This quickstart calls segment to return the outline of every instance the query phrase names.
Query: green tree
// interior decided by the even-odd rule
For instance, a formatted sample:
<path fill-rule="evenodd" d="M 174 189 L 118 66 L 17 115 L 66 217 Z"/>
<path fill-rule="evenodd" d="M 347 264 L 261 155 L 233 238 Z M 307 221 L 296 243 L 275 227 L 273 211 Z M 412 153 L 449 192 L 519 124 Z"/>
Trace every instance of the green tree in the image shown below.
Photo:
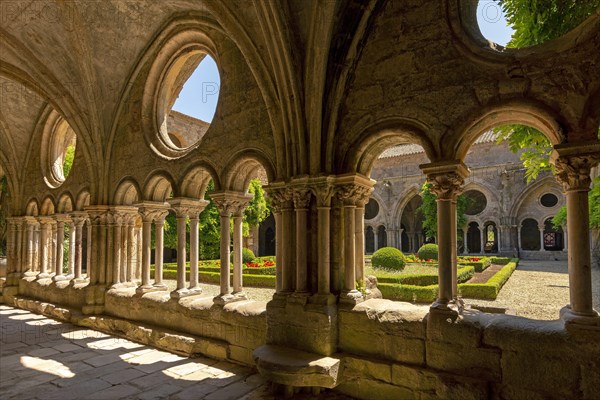
<path fill-rule="evenodd" d="M 244 223 L 250 226 L 257 226 L 270 215 L 271 212 L 270 207 L 265 198 L 262 184 L 259 179 L 254 179 L 250 181 L 248 192 L 254 195 L 244 212 Z"/>
<path fill-rule="evenodd" d="M 65 178 L 68 176 L 72 168 L 74 160 L 75 154 L 75 146 L 76 145 L 72 144 L 67 147 L 67 148 L 65 152 L 63 166 L 63 173 Z"/>
<path fill-rule="evenodd" d="M 427 182 L 423 184 L 421 191 L 422 203 L 418 210 L 423 216 L 423 221 L 422 225 L 428 236 L 437 236 L 437 202 L 436 204 L 437 197 L 431 190 L 431 184 Z M 466 225 L 467 219 L 465 213 L 466 210 L 469 205 L 469 199 L 462 195 L 457 196 L 457 229 L 460 230 Z"/>

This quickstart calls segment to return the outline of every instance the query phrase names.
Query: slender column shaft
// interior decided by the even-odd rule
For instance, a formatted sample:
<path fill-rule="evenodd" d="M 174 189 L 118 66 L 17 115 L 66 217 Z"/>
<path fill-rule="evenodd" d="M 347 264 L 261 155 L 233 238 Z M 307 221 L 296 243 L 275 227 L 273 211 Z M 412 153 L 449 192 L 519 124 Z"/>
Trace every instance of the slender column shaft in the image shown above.
<path fill-rule="evenodd" d="M 83 241 L 83 227 L 84 221 L 76 222 L 75 229 L 75 264 L 74 279 L 81 279 L 82 273 L 82 259 L 83 253 L 82 249 Z"/>
<path fill-rule="evenodd" d="M 123 281 L 121 279 L 122 275 L 121 271 L 122 265 L 123 242 L 122 239 L 122 228 L 121 219 L 117 217 L 114 224 L 113 229 L 113 267 L 112 271 L 113 279 L 113 284 L 119 284 Z"/>
<path fill-rule="evenodd" d="M 135 242 L 136 253 L 135 274 L 134 274 L 136 282 L 141 282 L 142 276 L 142 244 L 143 228 L 141 225 L 135 227 L 135 235 L 136 239 Z"/>
<path fill-rule="evenodd" d="M 74 274 L 75 256 L 75 225 L 72 221 L 69 224 L 69 244 L 68 249 L 69 247 L 68 258 L 68 275 L 71 276 Z"/>
<path fill-rule="evenodd" d="M 307 280 L 307 271 L 308 267 L 307 258 L 307 231 L 308 209 L 302 208 L 296 210 L 296 287 L 296 292 L 300 293 L 304 293 L 308 291 Z"/>
<path fill-rule="evenodd" d="M 89 279 L 90 274 L 92 259 L 92 233 L 93 229 L 90 221 L 88 219 L 87 226 L 86 230 L 87 228 L 86 246 L 87 250 L 86 259 L 86 273 Z"/>
<path fill-rule="evenodd" d="M 150 269 L 151 247 L 151 238 L 152 220 L 148 219 L 144 219 L 142 227 L 142 268 L 141 281 L 142 288 L 146 288 L 151 287 L 150 280 Z"/>
<path fill-rule="evenodd" d="M 452 298 L 456 299 L 458 295 L 457 268 L 457 200 L 453 199 L 451 202 L 451 208 L 450 212 L 451 220 L 451 227 L 450 225 L 451 233 L 451 253 L 452 275 Z"/>
<path fill-rule="evenodd" d="M 15 251 L 14 251 L 16 236 L 15 227 L 14 222 L 10 219 L 8 219 L 7 224 L 7 239 L 6 237 L 7 243 L 7 273 L 11 273 L 15 270 L 14 263 L 15 265 L 14 259 L 14 255 Z"/>
<path fill-rule="evenodd" d="M 220 216 L 220 231 L 221 235 L 220 239 L 220 264 L 221 262 L 220 277 L 221 295 L 229 294 L 230 290 L 230 250 L 229 246 L 230 242 L 230 216 L 227 214 Z"/>
<path fill-rule="evenodd" d="M 468 254 L 469 253 L 467 237 L 468 230 L 469 229 L 465 228 L 463 230 L 463 239 L 464 247 L 463 252 L 464 254 Z"/>
<path fill-rule="evenodd" d="M 365 277 L 364 274 L 364 206 L 357 206 L 354 211 L 355 220 L 354 224 L 355 236 L 355 277 L 359 282 L 363 282 Z"/>
<path fill-rule="evenodd" d="M 572 311 L 581 315 L 597 316 L 593 309 L 592 298 L 591 261 L 589 230 L 589 215 L 588 190 L 570 190 L 566 192 L 567 204 L 567 228 L 569 245 L 568 254 L 569 285 L 570 289 L 570 302 Z"/>
<path fill-rule="evenodd" d="M 21 217 L 17 223 L 16 247 L 17 247 L 16 261 L 16 265 L 15 272 L 22 272 L 24 263 L 23 248 L 23 223 Z"/>
<path fill-rule="evenodd" d="M 190 283 L 189 285 L 190 289 L 194 289 L 198 288 L 199 284 L 198 255 L 198 228 L 199 222 L 198 217 L 199 216 L 195 215 L 190 218 Z"/>
<path fill-rule="evenodd" d="M 343 290 L 346 292 L 356 290 L 355 267 L 355 205 L 343 205 L 344 215 L 344 267 L 345 271 L 344 276 L 344 286 Z"/>
<path fill-rule="evenodd" d="M 177 216 L 177 283 L 177 290 L 184 289 L 186 281 L 185 277 L 186 271 L 186 216 L 184 215 L 182 216 Z"/>
<path fill-rule="evenodd" d="M 155 274 L 154 285 L 159 287 L 163 286 L 163 254 L 164 250 L 163 246 L 164 238 L 164 218 L 155 221 Z"/>
<path fill-rule="evenodd" d="M 41 223 L 41 240 L 40 238 L 41 246 L 41 259 L 40 274 L 46 275 L 48 268 L 48 238 L 49 228 L 50 228 L 49 224 L 44 222 L 45 223 Z"/>
<path fill-rule="evenodd" d="M 28 223 L 27 228 L 27 271 L 34 271 L 34 251 L 35 253 L 34 244 L 34 231 L 35 225 L 32 223 Z"/>
<path fill-rule="evenodd" d="M 134 282 L 135 272 L 135 247 L 134 222 L 132 219 L 127 226 L 128 241 L 127 252 L 128 256 L 127 257 L 127 282 Z"/>
<path fill-rule="evenodd" d="M 127 252 L 129 239 L 127 223 L 128 222 L 124 221 L 121 231 L 121 256 L 120 271 L 119 269 L 120 275 L 120 279 L 121 283 L 127 282 L 127 267 L 128 263 L 127 260 L 128 254 Z"/>
<path fill-rule="evenodd" d="M 64 221 L 59 220 L 56 224 L 57 231 L 56 236 L 57 240 L 56 241 L 56 249 L 55 272 L 55 276 L 58 276 L 62 275 L 64 258 L 64 252 L 63 248 L 64 242 Z"/>
<path fill-rule="evenodd" d="M 101 284 L 106 283 L 106 279 L 107 243 L 107 232 L 108 226 L 104 218 L 99 221 L 100 241 L 99 246 L 99 251 L 98 264 L 96 268 L 98 276 L 94 280 Z"/>
<path fill-rule="evenodd" d="M 114 227 L 117 223 L 116 219 L 118 218 L 113 211 L 113 213 L 108 215 L 108 219 L 106 227 L 107 231 L 106 260 L 106 280 L 108 285 L 113 285 L 117 282 L 115 271 L 115 262 L 114 264 L 115 256 L 115 248 L 119 246 L 119 243 L 116 241 L 114 233 Z"/>
<path fill-rule="evenodd" d="M 376 228 L 373 229 L 374 237 L 374 252 L 378 250 L 379 247 L 378 246 L 379 241 L 378 240 L 378 229 Z"/>
<path fill-rule="evenodd" d="M 243 291 L 242 284 L 242 220 L 243 218 L 241 214 L 233 217 L 234 226 L 233 227 L 233 251 L 234 249 L 233 258 L 234 263 L 233 268 L 233 293 L 239 293 Z"/>
<path fill-rule="evenodd" d="M 439 295 L 438 302 L 441 304 L 447 304 L 452 297 L 452 236 L 451 232 L 452 210 L 452 201 L 449 199 L 437 199 L 437 219 L 439 263 L 438 271 L 439 275 Z"/>
<path fill-rule="evenodd" d="M 318 250 L 319 254 L 318 263 L 318 293 L 326 295 L 330 294 L 330 213 L 330 207 L 319 206 L 318 209 Z"/>
<path fill-rule="evenodd" d="M 544 247 L 544 225 L 542 224 L 539 225 L 540 239 L 540 251 L 546 251 Z"/>
<path fill-rule="evenodd" d="M 281 211 L 275 211 L 274 216 L 276 228 L 276 287 L 276 291 L 277 293 L 281 292 L 282 288 L 282 267 L 284 262 L 283 245 L 283 226 L 282 215 Z"/>
<path fill-rule="evenodd" d="M 56 241 L 57 235 L 57 230 L 56 223 L 53 221 L 50 225 L 49 237 L 48 238 L 49 242 L 48 261 L 48 273 L 54 272 L 55 268 L 56 257 L 57 251 Z"/>
<path fill-rule="evenodd" d="M 41 232 L 40 230 L 41 228 L 39 223 L 37 223 L 34 228 L 34 241 L 33 245 L 34 249 L 33 270 L 39 272 L 40 270 L 40 238 Z"/>
<path fill-rule="evenodd" d="M 282 273 L 283 273 L 282 282 L 282 292 L 290 292 L 294 290 L 293 283 L 295 272 L 293 268 L 294 264 L 292 257 L 292 247 L 293 239 L 292 241 L 293 233 L 292 231 L 293 227 L 293 209 L 291 204 L 286 204 L 282 211 L 283 232 L 285 236 L 283 239 L 283 245 L 284 263 Z"/>

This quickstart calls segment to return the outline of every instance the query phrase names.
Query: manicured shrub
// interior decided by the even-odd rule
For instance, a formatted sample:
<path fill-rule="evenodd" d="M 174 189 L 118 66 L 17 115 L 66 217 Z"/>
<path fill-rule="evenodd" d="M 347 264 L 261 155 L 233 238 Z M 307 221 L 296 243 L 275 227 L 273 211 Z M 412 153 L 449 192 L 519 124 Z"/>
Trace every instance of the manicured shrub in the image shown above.
<path fill-rule="evenodd" d="M 381 268 L 395 270 L 403 270 L 405 265 L 405 259 L 403 253 L 399 250 L 395 248 L 391 247 L 384 247 L 377 250 L 372 256 L 371 260 L 374 268 Z"/>
<path fill-rule="evenodd" d="M 481 272 L 483 271 L 491 265 L 491 259 L 487 257 L 469 257 L 465 258 L 459 259 L 459 264 L 462 265 L 470 265 L 475 267 L 475 271 L 477 272 Z"/>
<path fill-rule="evenodd" d="M 510 258 L 506 257 L 491 257 L 491 263 L 497 265 L 504 265 L 508 264 L 511 260 Z"/>
<path fill-rule="evenodd" d="M 438 260 L 438 245 L 436 244 L 425 244 L 417 252 L 419 259 L 424 260 Z"/>
<path fill-rule="evenodd" d="M 253 262 L 253 261 L 256 257 L 254 253 L 248 248 L 242 248 L 242 263 L 244 263 L 244 264 Z"/>
<path fill-rule="evenodd" d="M 459 290 L 462 296 L 466 298 L 473 298 L 480 299 L 495 300 L 500 290 L 513 273 L 517 266 L 518 259 L 511 259 L 511 261 L 495 274 L 485 283 L 474 284 L 464 283 L 459 285 Z"/>
<path fill-rule="evenodd" d="M 438 291 L 438 286 L 436 285 L 424 286 L 404 285 L 385 283 L 378 283 L 378 288 L 382 293 L 384 299 L 412 302 L 412 301 L 424 303 L 430 303 L 436 299 Z"/>

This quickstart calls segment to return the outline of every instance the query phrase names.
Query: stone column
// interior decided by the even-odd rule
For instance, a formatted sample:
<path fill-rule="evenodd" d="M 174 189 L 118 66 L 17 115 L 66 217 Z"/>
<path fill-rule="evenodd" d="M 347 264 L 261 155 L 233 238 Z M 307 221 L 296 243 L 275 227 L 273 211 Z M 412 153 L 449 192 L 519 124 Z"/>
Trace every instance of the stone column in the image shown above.
<path fill-rule="evenodd" d="M 107 227 L 107 216 L 109 212 L 109 207 L 102 205 L 94 205 L 84 208 L 88 214 L 91 225 L 91 236 L 88 236 L 88 246 L 90 254 L 89 259 L 89 264 L 87 267 L 87 275 L 91 285 L 103 285 L 106 283 L 107 259 L 106 255 Z"/>
<path fill-rule="evenodd" d="M 14 273 L 16 269 L 15 266 L 15 255 L 16 233 L 16 225 L 13 217 L 9 217 L 7 220 L 7 236 L 6 240 L 7 244 L 7 275 Z"/>
<path fill-rule="evenodd" d="M 538 224 L 540 235 L 540 251 L 546 251 L 544 247 L 544 225 L 539 223 Z"/>
<path fill-rule="evenodd" d="M 482 225 L 480 229 L 480 250 L 481 254 L 484 254 L 485 250 L 486 236 L 486 230 L 484 225 Z"/>
<path fill-rule="evenodd" d="M 292 254 L 296 252 L 293 246 L 293 238 L 295 234 L 293 228 L 294 224 L 293 220 L 294 216 L 294 209 L 292 196 L 292 192 L 288 189 L 286 192 L 286 197 L 282 204 L 282 229 L 284 237 L 282 245 L 283 255 L 282 278 L 282 292 L 288 294 L 294 291 L 295 265 L 295 258 Z"/>
<path fill-rule="evenodd" d="M 593 309 L 592 294 L 589 213 L 588 194 L 591 182 L 590 173 L 592 168 L 600 162 L 600 143 L 595 142 L 584 145 L 556 145 L 552 156 L 558 181 L 561 182 L 566 193 L 567 203 L 567 229 L 569 237 L 568 262 L 570 297 L 570 304 L 561 311 L 562 318 L 569 324 L 576 324 L 600 326 L 600 318 L 597 312 Z"/>
<path fill-rule="evenodd" d="M 72 219 L 70 217 L 68 224 L 69 230 L 69 244 L 68 261 L 67 278 L 72 279 L 74 275 L 75 257 L 75 225 Z"/>
<path fill-rule="evenodd" d="M 295 234 L 296 240 L 296 286 L 295 291 L 297 295 L 304 296 L 308 293 L 308 242 L 307 238 L 308 230 L 308 214 L 311 197 L 310 189 L 306 187 L 294 188 L 293 194 L 296 222 L 296 230 Z"/>
<path fill-rule="evenodd" d="M 456 252 L 456 241 L 453 241 L 454 236 L 452 232 L 456 230 L 456 218 L 452 216 L 456 214 L 456 197 L 460 192 L 464 183 L 464 179 L 468 174 L 468 169 L 461 163 L 446 163 L 442 162 L 423 165 L 419 166 L 427 176 L 427 181 L 432 184 L 431 191 L 437 195 L 437 239 L 439 255 L 438 259 L 439 265 L 438 269 L 439 277 L 439 298 L 431 305 L 431 310 L 449 311 L 448 305 L 453 298 L 453 256 Z"/>
<path fill-rule="evenodd" d="M 164 233 L 164 225 L 165 219 L 168 214 L 168 209 L 164 209 L 156 214 L 154 221 L 155 225 L 155 270 L 154 287 L 158 290 L 168 290 L 167 286 L 162 281 L 163 277 L 163 273 Z"/>
<path fill-rule="evenodd" d="M 354 225 L 355 229 L 355 246 L 356 280 L 363 283 L 365 278 L 364 269 L 365 239 L 364 226 L 364 220 L 365 206 L 369 201 L 371 190 L 364 198 L 358 198 L 355 204 L 356 205 L 355 212 L 355 221 Z"/>
<path fill-rule="evenodd" d="M 455 301 L 458 297 L 457 267 L 458 263 L 457 262 L 458 251 L 457 246 L 457 199 L 458 193 L 453 197 L 451 207 L 452 207 L 451 216 L 451 239 L 452 245 L 451 249 L 452 253 L 451 255 L 452 267 L 452 297 Z"/>
<path fill-rule="evenodd" d="M 266 191 L 271 200 L 271 204 L 273 211 L 275 221 L 276 233 L 276 295 L 282 294 L 283 282 L 283 267 L 286 263 L 285 256 L 283 217 L 282 211 L 284 204 L 287 200 L 289 192 L 286 188 L 279 185 L 274 184 L 265 188 Z"/>
<path fill-rule="evenodd" d="M 566 225 L 564 225 L 562 226 L 564 242 L 563 251 L 568 251 L 568 230 Z"/>
<path fill-rule="evenodd" d="M 121 269 L 123 265 L 122 257 L 123 253 L 123 234 L 122 236 L 124 218 L 121 213 L 113 208 L 111 211 L 112 213 L 112 252 L 112 284 L 114 288 L 120 286 L 122 282 L 121 278 L 122 276 Z"/>
<path fill-rule="evenodd" d="M 150 210 L 140 207 L 140 213 L 142 217 L 142 262 L 141 285 L 136 290 L 137 293 L 144 293 L 153 290 L 154 288 L 150 281 L 151 245 L 151 237 L 152 223 L 154 219 L 154 212 Z"/>
<path fill-rule="evenodd" d="M 38 279 L 48 278 L 49 276 L 48 270 L 49 254 L 49 236 L 51 233 L 51 221 L 50 217 L 39 217 L 40 229 L 40 272 L 38 275 Z"/>
<path fill-rule="evenodd" d="M 374 227 L 373 229 L 374 237 L 374 252 L 378 250 L 378 227 Z"/>
<path fill-rule="evenodd" d="M 225 191 L 211 193 L 211 199 L 215 202 L 220 214 L 220 218 L 221 242 L 220 247 L 221 279 L 221 288 L 219 296 L 214 298 L 215 303 L 222 305 L 234 301 L 242 300 L 246 298 L 242 293 L 242 270 L 241 259 L 242 241 L 240 236 L 235 240 L 234 247 L 234 282 L 236 293 L 232 294 L 230 286 L 230 241 L 231 237 L 230 226 L 230 219 L 232 215 L 238 219 L 238 229 L 241 228 L 241 220 L 244 209 L 252 197 L 241 193 Z M 238 233 L 242 233 L 240 229 Z"/>
<path fill-rule="evenodd" d="M 72 283 L 77 283 L 82 281 L 82 275 L 83 237 L 83 227 L 85 223 L 87 218 L 87 214 L 82 212 L 75 212 L 71 214 L 71 215 L 75 228 L 75 239 L 74 272 L 74 278 Z"/>
<path fill-rule="evenodd" d="M 69 222 L 68 216 L 60 214 L 54 216 L 56 223 L 56 247 L 55 270 L 55 274 L 53 278 L 54 281 L 58 281 L 67 279 L 63 274 L 64 252 L 64 229 L 65 223 Z"/>
<path fill-rule="evenodd" d="M 398 248 L 402 251 L 403 242 L 402 241 L 402 235 L 404 231 L 404 229 L 400 228 L 398 231 Z"/>
<path fill-rule="evenodd" d="M 517 227 L 517 232 L 518 248 L 519 250 L 523 250 L 522 247 L 521 228 L 521 225 L 520 223 Z"/>
<path fill-rule="evenodd" d="M 318 254 L 317 277 L 317 288 L 318 292 L 315 296 L 315 302 L 320 303 L 331 304 L 335 301 L 335 297 L 331 295 L 330 288 L 330 220 L 331 200 L 334 193 L 333 181 L 327 180 L 315 185 L 313 190 L 317 201 L 317 222 L 317 248 Z"/>
<path fill-rule="evenodd" d="M 134 232 L 135 228 L 135 215 L 130 215 L 125 221 L 127 229 L 127 260 L 126 281 L 130 286 L 135 286 L 135 245 L 135 236 Z M 185 251 L 184 255 L 185 258 Z"/>
<path fill-rule="evenodd" d="M 51 223 L 51 228 L 49 239 L 49 251 L 48 272 L 51 274 L 55 273 L 56 260 L 57 256 L 57 224 L 53 216 L 52 218 Z"/>
<path fill-rule="evenodd" d="M 189 210 L 186 206 L 186 199 L 174 199 L 168 203 L 170 203 L 173 210 L 175 211 L 177 220 L 177 285 L 175 290 L 171 292 L 170 296 L 174 299 L 178 299 L 189 295 L 189 291 L 186 287 L 186 269 L 187 265 L 186 260 L 186 245 L 187 241 L 186 234 L 186 226 Z"/>
<path fill-rule="evenodd" d="M 89 279 L 89 271 L 91 267 L 92 259 L 92 226 L 91 221 L 88 216 L 86 223 L 87 224 L 86 231 L 87 229 L 86 246 L 87 250 L 86 255 L 86 271 L 87 279 Z"/>
<path fill-rule="evenodd" d="M 26 273 L 31 274 L 36 269 L 34 264 L 36 248 L 35 247 L 35 230 L 38 223 L 35 217 L 28 216 L 25 217 L 27 228 L 27 240 L 26 244 L 27 252 L 26 269 Z"/>
<path fill-rule="evenodd" d="M 23 217 L 16 217 L 16 229 L 17 227 L 16 236 L 16 262 L 14 270 L 15 277 L 19 277 L 22 272 L 24 263 L 23 239 L 24 235 L 23 236 L 24 221 Z"/>
<path fill-rule="evenodd" d="M 243 235 L 242 229 L 243 213 L 247 203 L 238 203 L 233 213 L 233 262 L 233 294 L 237 296 L 246 296 L 243 294 L 242 279 L 242 271 L 243 265 L 242 261 Z"/>
<path fill-rule="evenodd" d="M 189 288 L 190 292 L 197 294 L 201 293 L 202 289 L 199 285 L 198 249 L 199 245 L 198 239 L 199 219 L 199 215 L 209 203 L 208 201 L 204 200 L 197 200 L 198 206 L 194 208 L 190 207 L 190 260 L 190 281 Z"/>

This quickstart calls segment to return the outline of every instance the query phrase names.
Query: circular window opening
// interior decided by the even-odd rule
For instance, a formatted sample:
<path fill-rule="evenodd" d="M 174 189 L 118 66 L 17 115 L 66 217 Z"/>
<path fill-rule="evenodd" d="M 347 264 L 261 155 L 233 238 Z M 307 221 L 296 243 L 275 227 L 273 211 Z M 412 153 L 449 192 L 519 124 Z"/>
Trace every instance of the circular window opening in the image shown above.
<path fill-rule="evenodd" d="M 375 218 L 378 215 L 379 211 L 379 205 L 377 201 L 371 198 L 365 207 L 365 219 L 368 220 Z"/>
<path fill-rule="evenodd" d="M 501 5 L 495 0 L 480 0 L 477 7 L 477 21 L 481 34 L 488 40 L 503 46 L 507 45 L 511 39 L 514 32 L 513 28 L 509 24 L 503 9 Z"/>
<path fill-rule="evenodd" d="M 487 200 L 485 196 L 482 192 L 475 190 L 468 190 L 463 195 L 467 200 L 467 204 L 465 214 L 470 215 L 475 215 L 480 213 L 485 210 L 487 204 Z"/>
<path fill-rule="evenodd" d="M 43 133 L 41 159 L 44 176 L 46 184 L 51 188 L 55 188 L 61 185 L 69 175 L 72 168 L 75 156 L 76 144 L 76 134 L 65 119 L 56 112 L 54 110 L 47 118 Z"/>
<path fill-rule="evenodd" d="M 169 69 L 164 81 L 161 97 L 163 111 L 159 113 L 160 136 L 168 147 L 177 151 L 186 150 L 198 143 L 206 133 L 214 116 L 218 102 L 220 83 L 219 72 L 215 61 L 211 56 L 200 51 L 193 51 L 179 57 Z"/>
<path fill-rule="evenodd" d="M 548 208 L 556 206 L 558 203 L 558 197 L 555 195 L 551 193 L 546 193 L 541 197 L 540 202 L 544 207 L 548 207 Z"/>

